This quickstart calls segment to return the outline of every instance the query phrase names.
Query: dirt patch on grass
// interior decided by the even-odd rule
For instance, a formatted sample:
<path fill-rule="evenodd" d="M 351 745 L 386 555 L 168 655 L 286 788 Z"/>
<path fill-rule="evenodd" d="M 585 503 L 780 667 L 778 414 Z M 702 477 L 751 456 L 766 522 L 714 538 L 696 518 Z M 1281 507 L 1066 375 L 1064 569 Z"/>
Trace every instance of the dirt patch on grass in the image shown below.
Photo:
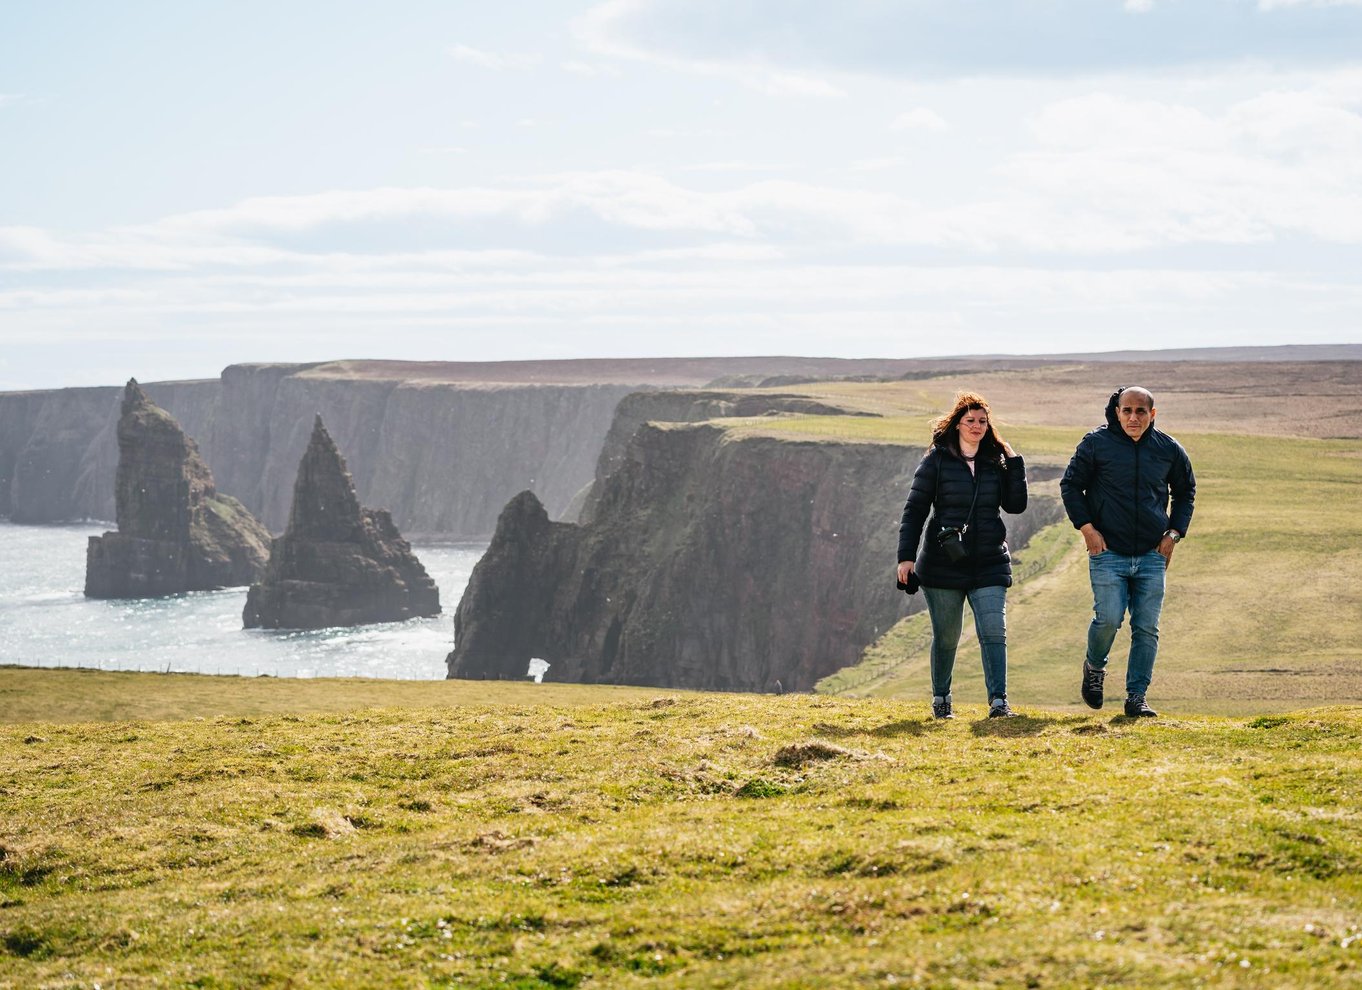
<path fill-rule="evenodd" d="M 777 766 L 789 768 L 800 768 L 816 763 L 833 760 L 855 760 L 888 759 L 881 754 L 872 754 L 848 749 L 830 742 L 816 739 L 804 742 L 791 744 L 781 748 L 772 758 L 772 763 Z"/>
<path fill-rule="evenodd" d="M 468 842 L 468 848 L 478 851 L 494 853 L 499 853 L 511 850 L 530 848 L 536 844 L 536 840 L 532 837 L 524 836 L 509 836 L 498 830 L 481 833 Z"/>

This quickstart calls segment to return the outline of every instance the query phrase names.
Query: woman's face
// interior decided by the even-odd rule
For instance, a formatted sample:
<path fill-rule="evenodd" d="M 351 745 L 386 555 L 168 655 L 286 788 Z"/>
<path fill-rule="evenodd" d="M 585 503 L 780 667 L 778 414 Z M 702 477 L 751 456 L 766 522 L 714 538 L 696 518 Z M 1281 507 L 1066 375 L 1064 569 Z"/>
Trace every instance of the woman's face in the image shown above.
<path fill-rule="evenodd" d="M 968 409 L 959 422 L 958 428 L 960 443 L 972 446 L 977 446 L 988 431 L 988 415 L 986 411 L 981 409 Z"/>

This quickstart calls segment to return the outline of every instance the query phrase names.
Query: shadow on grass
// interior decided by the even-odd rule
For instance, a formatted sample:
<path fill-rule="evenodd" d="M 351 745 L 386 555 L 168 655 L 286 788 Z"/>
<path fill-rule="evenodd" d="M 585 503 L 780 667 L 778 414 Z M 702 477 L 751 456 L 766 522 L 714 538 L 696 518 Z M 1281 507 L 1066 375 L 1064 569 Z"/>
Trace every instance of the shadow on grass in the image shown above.
<path fill-rule="evenodd" d="M 904 719 L 882 725 L 869 730 L 869 734 L 877 737 L 888 738 L 907 736 L 919 736 L 930 729 L 938 728 L 944 725 L 943 720 L 927 719 Z"/>
<path fill-rule="evenodd" d="M 1020 715 L 1012 718 L 981 718 L 971 723 L 970 730 L 977 737 L 1025 737 L 1038 735 L 1050 727 L 1073 721 L 1073 717 L 1059 716 L 1039 716 Z"/>
<path fill-rule="evenodd" d="M 814 723 L 811 728 L 822 736 L 840 738 L 859 735 L 868 735 L 883 738 L 910 736 L 919 736 L 933 728 L 939 728 L 946 723 L 930 719 L 904 719 L 874 727 L 833 725 L 825 722 Z"/>

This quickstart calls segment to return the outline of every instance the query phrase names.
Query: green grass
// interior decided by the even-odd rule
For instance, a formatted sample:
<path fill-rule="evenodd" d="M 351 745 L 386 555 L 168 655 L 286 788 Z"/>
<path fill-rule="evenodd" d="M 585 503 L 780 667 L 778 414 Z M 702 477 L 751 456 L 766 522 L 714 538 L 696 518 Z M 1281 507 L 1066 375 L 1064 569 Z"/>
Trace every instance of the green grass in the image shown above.
<path fill-rule="evenodd" d="M 515 686 L 499 681 L 426 681 L 359 678 L 297 678 L 206 676 L 0 666 L 0 724 L 36 721 L 71 722 L 149 720 L 181 720 L 189 717 L 244 716 L 344 711 L 370 707 L 487 706 L 523 702 L 526 696 L 515 693 Z M 599 702 L 603 689 L 592 685 L 544 684 L 532 687 L 536 699 L 560 706 Z M 620 687 L 608 689 L 621 700 L 653 698 L 657 689 Z"/>
<path fill-rule="evenodd" d="M 350 684 L 316 682 L 311 705 L 334 688 L 333 711 L 259 715 L 100 723 L 28 722 L 0 726 L 0 987 L 740 987 L 915 986 L 1338 987 L 1362 983 L 1362 801 L 1362 708 L 1340 708 L 1269 717 L 1167 719 L 1151 724 L 1106 716 L 1044 713 L 1000 723 L 967 706 L 953 723 L 932 722 L 922 704 L 803 696 L 665 695 L 501 683 L 494 703 L 463 701 L 487 685 L 430 685 L 425 707 L 354 708 Z M 188 704 L 181 682 L 199 681 L 204 712 L 232 704 L 239 680 L 122 674 L 153 708 Z M 64 670 L 8 698 L 38 711 L 86 675 Z"/>

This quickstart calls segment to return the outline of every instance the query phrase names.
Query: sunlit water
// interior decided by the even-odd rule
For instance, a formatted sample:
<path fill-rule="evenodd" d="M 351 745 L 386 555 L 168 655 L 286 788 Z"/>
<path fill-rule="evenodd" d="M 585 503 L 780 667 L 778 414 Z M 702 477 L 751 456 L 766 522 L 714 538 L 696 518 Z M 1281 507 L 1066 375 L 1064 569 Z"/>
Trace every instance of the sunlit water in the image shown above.
<path fill-rule="evenodd" d="M 452 614 L 485 545 L 463 544 L 415 545 L 413 549 L 439 587 L 442 615 L 402 622 L 311 631 L 243 630 L 241 619 L 247 589 L 237 588 L 148 600 L 90 600 L 82 596 L 87 538 L 113 528 L 105 525 L 18 526 L 0 520 L 0 664 L 289 677 L 360 676 L 411 679 L 439 679 L 446 675 L 445 657 L 452 648 Z"/>

